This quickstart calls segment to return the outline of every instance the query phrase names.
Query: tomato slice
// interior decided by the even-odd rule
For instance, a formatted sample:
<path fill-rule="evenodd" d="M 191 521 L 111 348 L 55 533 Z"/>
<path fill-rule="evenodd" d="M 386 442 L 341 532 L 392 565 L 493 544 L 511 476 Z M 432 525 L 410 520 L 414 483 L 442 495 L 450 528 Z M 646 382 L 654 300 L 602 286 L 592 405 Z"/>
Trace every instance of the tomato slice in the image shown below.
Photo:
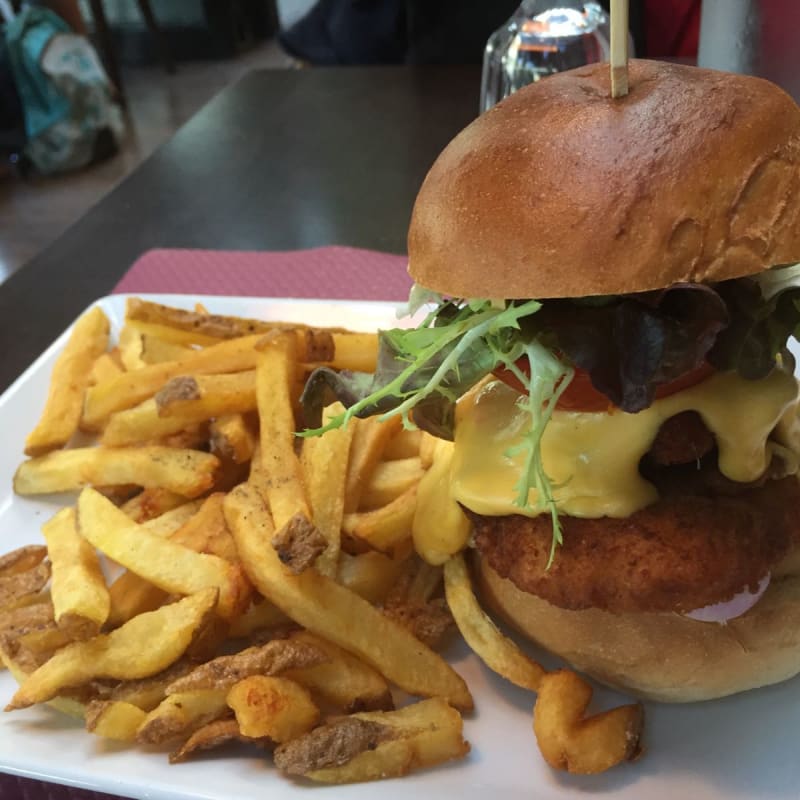
<path fill-rule="evenodd" d="M 560 398 L 556 408 L 561 410 L 591 412 L 607 411 L 614 407 L 610 400 L 593 386 L 588 372 L 576 367 L 573 379 Z M 712 375 L 715 369 L 705 361 L 700 366 L 689 371 L 675 379 L 659 386 L 656 390 L 656 398 L 663 398 L 696 385 Z M 521 393 L 525 391 L 517 377 L 508 369 L 501 367 L 493 372 L 497 378 Z M 530 374 L 527 359 L 523 358 L 517 362 L 517 367 L 526 374 Z"/>

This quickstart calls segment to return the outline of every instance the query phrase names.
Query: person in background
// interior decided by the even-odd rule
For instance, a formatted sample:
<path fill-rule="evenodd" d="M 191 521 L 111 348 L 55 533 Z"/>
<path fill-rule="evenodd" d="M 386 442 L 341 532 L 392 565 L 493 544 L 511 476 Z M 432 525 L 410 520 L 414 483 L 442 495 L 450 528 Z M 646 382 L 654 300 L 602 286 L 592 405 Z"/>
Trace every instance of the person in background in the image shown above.
<path fill-rule="evenodd" d="M 289 54 L 310 64 L 481 63 L 487 38 L 510 17 L 519 5 L 519 0 L 364 0 L 319 0 L 306 16 L 289 29 L 280 33 L 280 41 Z M 630 23 L 636 54 L 641 57 L 663 57 L 694 58 L 697 53 L 701 0 L 630 0 Z M 608 11 L 609 0 L 599 0 Z"/>

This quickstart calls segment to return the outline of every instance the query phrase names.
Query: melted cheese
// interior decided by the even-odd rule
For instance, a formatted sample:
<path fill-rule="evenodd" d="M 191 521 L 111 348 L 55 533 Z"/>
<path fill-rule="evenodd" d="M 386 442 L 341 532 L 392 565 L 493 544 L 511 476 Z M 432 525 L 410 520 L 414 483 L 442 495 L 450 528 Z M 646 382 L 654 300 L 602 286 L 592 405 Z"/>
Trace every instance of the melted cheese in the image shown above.
<path fill-rule="evenodd" d="M 688 409 L 697 411 L 718 442 L 718 468 L 729 479 L 740 482 L 756 481 L 766 470 L 775 448 L 768 440 L 774 429 L 781 448 L 797 452 L 800 440 L 796 418 L 798 387 L 794 378 L 778 369 L 762 381 L 747 381 L 732 373 L 719 373 L 696 386 L 654 402 L 651 407 L 636 414 L 555 411 L 545 430 L 541 445 L 543 466 L 552 483 L 558 510 L 576 517 L 625 517 L 658 499 L 657 489 L 639 474 L 638 463 L 650 448 L 663 421 Z M 516 451 L 530 425 L 529 415 L 517 405 L 518 394 L 497 380 L 476 388 L 459 402 L 451 474 L 452 498 L 480 515 L 537 514 L 535 489 L 529 495 L 530 510 L 526 512 L 515 503 L 524 455 Z"/>

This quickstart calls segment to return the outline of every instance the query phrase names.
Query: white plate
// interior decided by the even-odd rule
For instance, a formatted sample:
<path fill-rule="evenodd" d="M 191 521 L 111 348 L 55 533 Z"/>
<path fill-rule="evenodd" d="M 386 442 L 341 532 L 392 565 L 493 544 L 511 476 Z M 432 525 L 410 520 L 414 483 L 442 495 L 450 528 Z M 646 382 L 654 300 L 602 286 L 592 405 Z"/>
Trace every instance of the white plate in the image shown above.
<path fill-rule="evenodd" d="M 797 798 L 800 784 L 800 761 L 797 743 L 800 726 L 800 680 L 715 702 L 683 706 L 647 705 L 645 755 L 638 763 L 622 766 L 600 777 L 576 778 L 555 773 L 542 764 L 531 728 L 531 696 L 490 673 L 462 646 L 447 654 L 475 694 L 477 712 L 465 724 L 472 751 L 464 762 L 433 769 L 398 780 L 317 790 L 336 800 L 366 798 L 449 797 L 484 800 L 488 797 L 562 800 L 596 794 L 627 799 Z M 115 746 L 83 732 L 79 725 L 44 707 L 0 715 L 0 771 L 147 800 L 195 799 L 286 800 L 311 797 L 312 788 L 283 779 L 267 760 L 237 747 L 171 767 L 162 752 Z M 62 335 L 0 399 L 0 553 L 30 542 L 41 542 L 40 525 L 68 498 L 26 499 L 13 496 L 11 477 L 22 457 L 24 436 L 34 425 L 45 398 L 51 365 L 67 334 Z M 366 330 L 396 325 L 394 304 L 209 297 L 153 296 L 156 301 L 186 306 L 200 299 L 213 312 L 271 319 L 301 320 Z M 124 295 L 99 300 L 117 332 L 124 315 Z M 10 699 L 15 686 L 8 674 L 0 672 L 0 698 Z M 597 690 L 599 708 L 625 699 L 605 690 Z"/>

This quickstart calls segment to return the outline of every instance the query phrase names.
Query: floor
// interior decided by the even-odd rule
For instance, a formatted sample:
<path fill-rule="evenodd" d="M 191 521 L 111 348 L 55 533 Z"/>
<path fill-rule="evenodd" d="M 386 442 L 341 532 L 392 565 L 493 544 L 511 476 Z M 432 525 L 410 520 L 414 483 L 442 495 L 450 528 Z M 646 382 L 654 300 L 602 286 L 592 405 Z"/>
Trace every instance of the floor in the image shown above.
<path fill-rule="evenodd" d="M 271 41 L 234 60 L 180 63 L 176 75 L 169 76 L 157 67 L 126 69 L 123 77 L 128 98 L 128 132 L 118 155 L 103 163 L 73 174 L 53 178 L 24 180 L 12 175 L 0 176 L 0 284 L 53 241 L 181 126 L 217 93 L 253 68 L 290 68 L 293 64 L 276 42 Z"/>

